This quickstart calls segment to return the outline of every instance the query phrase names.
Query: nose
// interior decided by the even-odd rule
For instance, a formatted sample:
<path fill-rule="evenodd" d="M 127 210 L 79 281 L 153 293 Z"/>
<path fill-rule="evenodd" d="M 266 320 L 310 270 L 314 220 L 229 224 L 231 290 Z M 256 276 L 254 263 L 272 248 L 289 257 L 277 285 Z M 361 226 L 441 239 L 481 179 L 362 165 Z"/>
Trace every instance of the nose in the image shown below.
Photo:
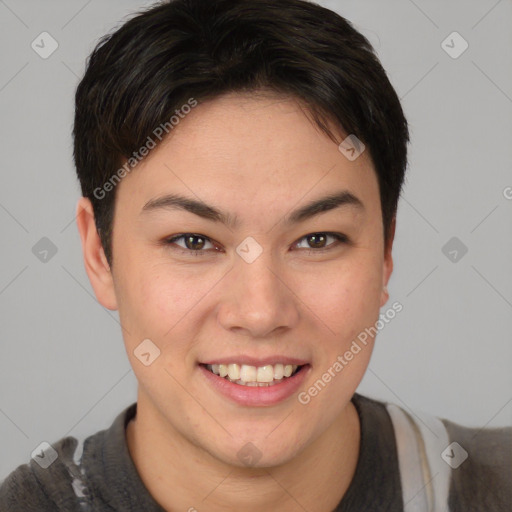
<path fill-rule="evenodd" d="M 297 294 L 286 280 L 286 273 L 280 264 L 273 263 L 270 251 L 263 250 L 252 262 L 241 257 L 235 259 L 234 267 L 223 284 L 223 291 L 221 295 L 221 303 L 218 309 L 218 321 L 226 330 L 235 331 L 256 338 L 275 336 L 277 332 L 288 330 L 296 326 L 299 320 L 299 300 Z"/>

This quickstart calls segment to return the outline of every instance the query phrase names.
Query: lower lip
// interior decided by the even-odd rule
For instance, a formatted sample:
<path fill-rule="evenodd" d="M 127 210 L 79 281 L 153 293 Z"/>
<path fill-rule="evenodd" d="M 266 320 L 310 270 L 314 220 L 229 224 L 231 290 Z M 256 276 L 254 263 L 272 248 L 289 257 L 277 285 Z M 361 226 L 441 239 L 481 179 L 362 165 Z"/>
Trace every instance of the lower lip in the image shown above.
<path fill-rule="evenodd" d="M 296 374 L 288 378 L 284 378 L 282 382 L 269 386 L 245 386 L 234 383 L 209 371 L 205 366 L 199 364 L 199 367 L 205 377 L 214 389 L 235 402 L 241 405 L 248 406 L 269 406 L 277 404 L 285 400 L 291 396 L 296 392 L 303 382 L 310 370 L 310 364 L 303 366 Z"/>

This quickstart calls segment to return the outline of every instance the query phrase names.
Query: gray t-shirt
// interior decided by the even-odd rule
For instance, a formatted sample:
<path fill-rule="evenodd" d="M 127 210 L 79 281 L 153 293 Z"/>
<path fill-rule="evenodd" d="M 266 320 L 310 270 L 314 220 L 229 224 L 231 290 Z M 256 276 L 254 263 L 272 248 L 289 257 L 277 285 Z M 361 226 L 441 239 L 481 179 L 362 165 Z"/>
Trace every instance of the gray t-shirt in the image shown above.
<path fill-rule="evenodd" d="M 55 511 L 78 512 L 165 512 L 149 493 L 139 476 L 129 453 L 126 438 L 126 426 L 136 413 L 136 402 L 119 414 L 109 429 L 100 431 L 81 442 L 73 437 L 63 438 L 52 445 L 59 457 L 45 470 L 34 460 L 15 469 L 0 485 L 0 512 L 38 512 Z M 397 448 L 393 426 L 385 403 L 355 394 L 352 400 L 360 417 L 361 429 L 360 454 L 353 479 L 341 502 L 333 512 L 404 512 Z M 467 461 L 451 473 L 449 502 L 450 512 L 510 512 L 512 508 L 512 428 L 480 430 L 467 428 L 442 420 L 451 438 L 463 444 L 470 454 Z"/>

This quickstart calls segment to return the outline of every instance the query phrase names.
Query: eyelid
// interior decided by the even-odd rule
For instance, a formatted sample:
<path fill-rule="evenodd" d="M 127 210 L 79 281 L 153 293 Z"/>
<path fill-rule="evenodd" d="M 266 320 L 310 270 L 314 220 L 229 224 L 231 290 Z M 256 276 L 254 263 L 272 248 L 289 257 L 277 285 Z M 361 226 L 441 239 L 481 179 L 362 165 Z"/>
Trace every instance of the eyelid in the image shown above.
<path fill-rule="evenodd" d="M 294 246 L 309 236 L 318 234 L 333 238 L 337 241 L 325 247 L 317 249 L 311 248 L 305 248 L 306 251 L 311 252 L 321 253 L 323 251 L 327 251 L 333 249 L 341 244 L 346 244 L 351 243 L 349 239 L 345 234 L 336 232 L 320 231 L 316 231 L 307 234 L 297 240 L 294 244 Z"/>
<path fill-rule="evenodd" d="M 196 233 L 186 232 L 188 233 L 183 233 L 175 235 L 168 237 L 163 240 L 164 245 L 170 245 L 174 244 L 177 240 L 181 239 L 185 239 L 187 236 L 191 236 L 201 238 L 205 240 L 215 246 L 216 243 L 210 238 L 202 234 Z M 183 253 L 190 254 L 194 254 L 198 255 L 201 253 L 208 254 L 208 250 L 193 250 L 181 247 L 182 246 L 177 246 L 176 250 Z"/>
<path fill-rule="evenodd" d="M 319 234 L 333 237 L 337 241 L 322 248 L 305 248 L 301 250 L 306 250 L 308 254 L 315 253 L 322 253 L 333 249 L 337 247 L 341 244 L 350 244 L 351 240 L 344 233 L 325 231 L 315 231 L 302 236 L 292 245 L 295 246 L 305 239 L 310 236 Z M 186 232 L 186 233 L 177 234 L 166 238 L 163 241 L 164 245 L 173 245 L 178 240 L 190 236 L 201 238 L 209 242 L 214 246 L 218 243 L 213 241 L 210 237 L 197 233 Z M 198 256 L 203 254 L 207 255 L 211 249 L 206 251 L 202 249 L 198 250 L 189 249 L 177 246 L 176 251 L 190 255 L 196 255 Z M 215 247 L 214 251 L 219 251 Z"/>

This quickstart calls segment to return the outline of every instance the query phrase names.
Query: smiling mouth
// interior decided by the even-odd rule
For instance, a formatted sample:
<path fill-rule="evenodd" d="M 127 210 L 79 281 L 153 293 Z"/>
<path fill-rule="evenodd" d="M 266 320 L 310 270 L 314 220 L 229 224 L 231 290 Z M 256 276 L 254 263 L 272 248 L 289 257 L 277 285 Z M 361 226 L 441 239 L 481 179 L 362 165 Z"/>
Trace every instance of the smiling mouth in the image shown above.
<path fill-rule="evenodd" d="M 295 375 L 308 365 L 299 365 L 283 364 L 267 365 L 259 367 L 241 364 L 232 363 L 228 364 L 200 364 L 205 368 L 212 373 L 233 383 L 244 386 L 259 387 L 267 387 L 276 385 Z"/>

